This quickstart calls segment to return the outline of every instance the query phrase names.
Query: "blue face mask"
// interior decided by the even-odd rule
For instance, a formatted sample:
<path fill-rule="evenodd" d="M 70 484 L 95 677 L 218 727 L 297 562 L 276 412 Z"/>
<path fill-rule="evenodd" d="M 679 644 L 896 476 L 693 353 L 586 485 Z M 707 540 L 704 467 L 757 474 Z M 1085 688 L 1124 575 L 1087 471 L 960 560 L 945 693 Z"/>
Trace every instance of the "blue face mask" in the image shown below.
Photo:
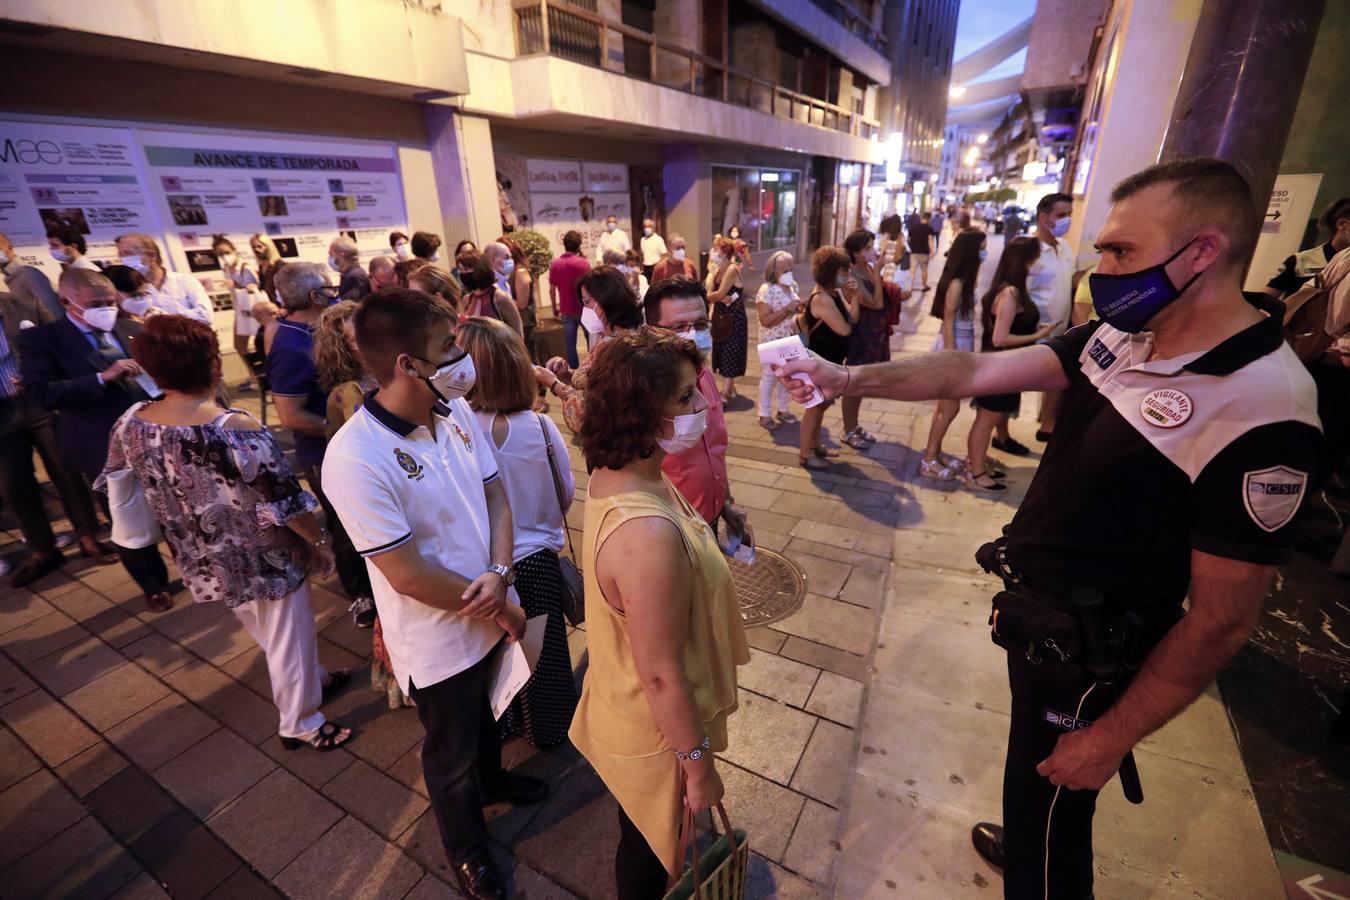
<path fill-rule="evenodd" d="M 988 256 L 988 251 L 982 247 L 979 252 L 979 258 L 981 262 L 985 261 Z"/>
<path fill-rule="evenodd" d="M 1197 272 L 1179 288 L 1175 287 L 1165 268 L 1195 241 L 1193 237 L 1162 263 L 1133 273 L 1114 275 L 1094 273 L 1090 276 L 1089 285 L 1094 307 L 1102 320 L 1113 327 L 1128 333 L 1139 333 L 1156 314 L 1179 298 L 1204 272 Z"/>

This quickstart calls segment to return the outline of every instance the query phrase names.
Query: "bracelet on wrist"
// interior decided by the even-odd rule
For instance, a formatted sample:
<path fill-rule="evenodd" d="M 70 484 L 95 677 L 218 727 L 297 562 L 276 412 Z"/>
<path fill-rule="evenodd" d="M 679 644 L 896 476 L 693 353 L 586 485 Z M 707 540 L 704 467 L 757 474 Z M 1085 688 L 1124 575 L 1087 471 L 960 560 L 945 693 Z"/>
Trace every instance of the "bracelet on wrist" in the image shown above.
<path fill-rule="evenodd" d="M 709 750 L 711 745 L 710 738 L 706 735 L 701 744 L 697 747 L 687 752 L 673 751 L 679 761 L 696 761 L 702 758 L 705 752 Z"/>
<path fill-rule="evenodd" d="M 318 547 L 326 546 L 329 542 L 330 537 L 327 532 L 321 532 L 319 537 L 311 543 L 313 546 Z"/>

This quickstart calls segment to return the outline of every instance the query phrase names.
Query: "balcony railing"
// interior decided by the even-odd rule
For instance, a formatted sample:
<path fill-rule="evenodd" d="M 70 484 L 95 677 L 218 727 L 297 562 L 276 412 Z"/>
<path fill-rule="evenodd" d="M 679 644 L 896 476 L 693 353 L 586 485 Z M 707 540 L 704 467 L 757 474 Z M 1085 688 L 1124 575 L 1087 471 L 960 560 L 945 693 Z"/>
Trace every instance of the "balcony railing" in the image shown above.
<path fill-rule="evenodd" d="M 594 12 L 562 0 L 514 0 L 517 51 L 520 57 L 545 54 L 585 65 L 593 66 L 667 87 L 868 139 L 878 134 L 880 123 L 843 107 L 784 88 L 769 81 L 736 70 L 711 57 L 680 46 L 661 37 L 607 19 Z"/>
<path fill-rule="evenodd" d="M 885 53 L 887 44 L 885 37 L 873 27 L 873 22 L 852 4 L 841 0 L 812 0 L 813 4 L 840 23 L 851 33 L 879 52 Z"/>

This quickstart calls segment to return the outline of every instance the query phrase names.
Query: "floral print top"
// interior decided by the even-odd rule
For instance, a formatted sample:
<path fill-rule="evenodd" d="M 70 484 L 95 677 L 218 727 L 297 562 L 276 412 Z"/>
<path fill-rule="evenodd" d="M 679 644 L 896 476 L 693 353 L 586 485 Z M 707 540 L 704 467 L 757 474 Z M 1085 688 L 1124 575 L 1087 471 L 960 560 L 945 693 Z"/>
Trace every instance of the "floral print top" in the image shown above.
<path fill-rule="evenodd" d="M 306 581 L 313 559 L 308 542 L 286 526 L 291 520 L 318 507 L 315 498 L 301 487 L 275 438 L 267 430 L 252 431 L 223 428 L 230 414 L 247 414 L 232 408 L 208 425 L 171 426 L 148 422 L 136 416 L 145 403 L 138 403 L 126 411 L 113 428 L 108 460 L 94 487 L 103 490 L 107 473 L 129 468 L 135 470 L 186 584 L 197 602 L 223 601 L 228 608 L 256 600 L 279 600 L 296 591 Z"/>
<path fill-rule="evenodd" d="M 767 304 L 775 314 L 798 300 L 798 295 L 777 283 L 764 282 L 760 287 L 756 300 Z M 798 335 L 799 327 L 795 316 L 787 316 L 776 324 L 761 328 L 759 340 L 761 343 Z"/>

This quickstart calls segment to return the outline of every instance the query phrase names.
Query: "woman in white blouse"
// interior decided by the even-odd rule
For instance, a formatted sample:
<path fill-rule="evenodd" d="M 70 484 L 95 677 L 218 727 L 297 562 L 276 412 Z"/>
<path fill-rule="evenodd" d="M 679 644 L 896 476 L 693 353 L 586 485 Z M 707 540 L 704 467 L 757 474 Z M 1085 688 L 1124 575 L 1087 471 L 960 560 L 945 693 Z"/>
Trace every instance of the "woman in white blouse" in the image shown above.
<path fill-rule="evenodd" d="M 760 328 L 759 342 L 763 343 L 800 334 L 795 316 L 803 309 L 792 270 L 795 260 L 787 251 L 777 251 L 769 257 L 764 274 L 764 282 L 757 293 L 756 306 Z M 790 424 L 798 420 L 788 409 L 789 398 L 786 388 L 767 368 L 761 374 L 759 394 L 759 424 L 770 431 L 782 424 Z M 778 415 L 776 421 L 771 406 L 776 385 Z"/>
<path fill-rule="evenodd" d="M 500 720 L 503 739 L 520 734 L 537 747 L 552 747 L 564 743 L 578 698 L 561 605 L 562 582 L 558 555 L 565 545 L 565 521 L 550 468 L 554 459 L 562 485 L 562 504 L 571 505 L 575 488 L 566 445 L 554 421 L 532 411 L 538 383 L 521 335 L 501 320 L 471 316 L 458 327 L 457 344 L 471 356 L 478 376 L 467 398 L 496 457 L 511 509 L 514 534 L 513 564 L 522 607 L 529 618 L 548 613 L 541 655 L 533 676 Z"/>

